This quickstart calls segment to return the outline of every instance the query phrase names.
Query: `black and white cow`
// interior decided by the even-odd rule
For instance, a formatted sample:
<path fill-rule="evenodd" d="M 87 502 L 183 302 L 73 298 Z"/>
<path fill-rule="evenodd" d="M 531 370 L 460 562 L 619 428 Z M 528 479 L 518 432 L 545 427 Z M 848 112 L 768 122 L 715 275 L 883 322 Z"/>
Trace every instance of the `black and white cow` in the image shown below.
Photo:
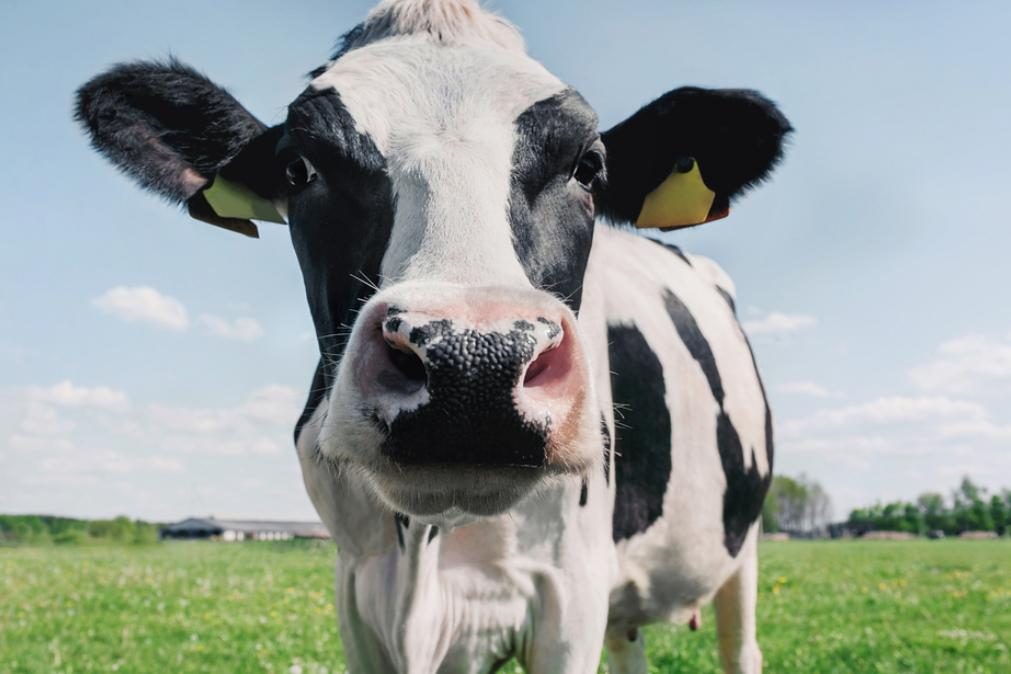
<path fill-rule="evenodd" d="M 287 218 L 322 354 L 295 437 L 306 489 L 341 551 L 337 571 L 338 614 L 349 668 L 355 672 L 492 672 L 513 656 L 534 674 L 593 673 L 605 642 L 612 672 L 646 672 L 642 624 L 693 619 L 701 605 L 715 597 L 721 658 L 726 672 L 759 672 L 762 660 L 755 636 L 757 518 L 771 476 L 772 438 L 769 410 L 747 341 L 734 315 L 732 283 L 714 263 L 594 220 L 672 226 L 700 223 L 724 213 L 731 198 L 765 178 L 780 156 L 789 125 L 770 101 L 749 90 L 674 89 L 603 134 L 587 101 L 526 55 L 520 33 L 470 0 L 386 0 L 344 38 L 340 49 L 289 107 L 285 123 L 267 129 L 220 87 L 177 61 L 120 64 L 80 88 L 77 113 L 97 149 L 144 187 L 184 204 L 198 218 L 255 236 L 254 220 Z"/>

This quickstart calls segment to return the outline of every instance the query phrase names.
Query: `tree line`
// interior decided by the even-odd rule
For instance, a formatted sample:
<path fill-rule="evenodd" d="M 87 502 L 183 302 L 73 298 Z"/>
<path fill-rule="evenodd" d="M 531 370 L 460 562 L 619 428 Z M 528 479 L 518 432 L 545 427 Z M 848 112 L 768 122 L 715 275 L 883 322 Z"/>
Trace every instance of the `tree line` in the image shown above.
<path fill-rule="evenodd" d="M 132 520 L 124 516 L 111 519 L 88 520 L 42 515 L 0 515 L 0 544 L 24 544 L 37 545 L 60 544 L 113 543 L 147 543 L 156 542 L 159 537 L 159 525 L 141 520 Z"/>
<path fill-rule="evenodd" d="M 831 521 L 832 513 L 831 499 L 821 485 L 804 475 L 796 478 L 777 475 L 773 479 L 763 505 L 762 518 L 762 528 L 765 533 L 787 532 L 795 535 L 802 534 L 812 535 L 824 531 Z"/>
<path fill-rule="evenodd" d="M 931 532 L 942 532 L 946 535 L 955 535 L 968 531 L 992 531 L 1001 536 L 1006 535 L 1011 527 L 1011 490 L 1005 489 L 989 495 L 986 489 L 965 477 L 948 499 L 938 492 L 922 493 L 914 502 L 896 501 L 852 510 L 846 523 L 849 530 L 857 536 L 872 531 L 898 531 L 921 535 Z"/>

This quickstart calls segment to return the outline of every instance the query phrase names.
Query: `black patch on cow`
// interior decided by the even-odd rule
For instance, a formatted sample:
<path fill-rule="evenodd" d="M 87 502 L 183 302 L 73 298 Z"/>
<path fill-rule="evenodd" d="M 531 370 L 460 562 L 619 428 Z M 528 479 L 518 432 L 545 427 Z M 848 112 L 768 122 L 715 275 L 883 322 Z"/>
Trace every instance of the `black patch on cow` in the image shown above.
<path fill-rule="evenodd" d="M 765 410 L 765 435 L 767 459 L 769 471 L 766 481 L 771 484 L 774 458 L 774 443 L 773 424 L 771 410 L 768 400 L 763 380 L 759 372 L 753 349 L 742 328 L 740 334 L 748 348 L 756 378 L 757 378 L 763 399 Z"/>
<path fill-rule="evenodd" d="M 616 420 L 615 447 L 616 456 L 615 467 L 616 492 L 613 519 L 613 539 L 617 542 L 644 531 L 662 515 L 664 496 L 670 479 L 671 467 L 671 420 L 667 404 L 662 365 L 642 334 L 636 327 L 612 324 L 608 329 L 609 354 L 613 402 L 620 421 Z"/>
<path fill-rule="evenodd" d="M 342 103 L 339 94 L 333 90 L 317 91 L 309 89 L 292 103 L 277 152 L 277 172 L 282 177 L 285 163 L 299 156 L 305 156 L 317 170 L 319 178 L 288 196 L 289 229 L 306 288 L 306 294 L 319 342 L 327 388 L 344 352 L 347 334 L 356 317 L 355 312 L 375 291 L 363 279 L 378 279 L 380 265 L 392 229 L 395 207 L 391 182 L 386 174 L 385 161 L 369 136 L 356 131 L 353 119 Z M 395 317 L 397 312 L 394 307 L 386 314 Z"/>
<path fill-rule="evenodd" d="M 734 298 L 728 291 L 723 288 L 719 286 L 715 286 L 718 293 L 722 296 L 729 306 L 732 312 L 736 314 L 736 304 Z M 750 350 L 750 344 L 749 347 Z"/>
<path fill-rule="evenodd" d="M 586 505 L 588 501 L 588 483 L 586 478 L 584 476 L 581 481 L 580 493 L 579 498 L 579 506 L 582 507 Z"/>
<path fill-rule="evenodd" d="M 409 336 L 409 341 L 415 345 L 420 347 L 424 347 L 434 338 L 443 338 L 451 336 L 453 331 L 453 324 L 451 320 L 447 319 L 440 319 L 412 329 Z"/>
<path fill-rule="evenodd" d="M 610 469 L 612 441 L 610 432 L 607 423 L 606 419 L 602 414 L 601 419 L 601 429 L 603 452 L 603 467 L 605 482 L 608 486 L 610 483 Z"/>
<path fill-rule="evenodd" d="M 575 90 L 567 90 L 534 104 L 518 116 L 515 124 L 517 139 L 514 152 L 509 214 L 516 254 L 532 284 L 563 299 L 576 311 L 580 307 L 583 277 L 592 242 L 594 214 L 592 196 L 572 179 L 574 169 L 585 151 L 594 143 L 598 136 L 596 114 Z"/>
<path fill-rule="evenodd" d="M 597 206 L 600 213 L 615 222 L 633 222 L 637 219 L 645 197 L 670 175 L 676 162 L 685 156 L 697 159 L 705 184 L 716 193 L 716 209 L 729 204 L 729 199 L 764 181 L 783 155 L 784 138 L 792 131 L 791 125 L 773 103 L 755 91 L 727 89 L 710 90 L 686 86 L 667 93 L 601 135 L 607 150 L 607 183 L 597 193 Z"/>
<path fill-rule="evenodd" d="M 716 439 L 726 483 L 723 501 L 724 545 L 731 556 L 736 556 L 743 544 L 750 527 L 758 517 L 771 479 L 771 472 L 764 477 L 758 472 L 754 447 L 750 448 L 752 461 L 749 469 L 744 468 L 744 450 L 739 435 L 724 408 L 725 393 L 712 350 L 687 306 L 671 290 L 665 290 L 663 297 L 666 309 L 681 339 L 703 371 L 712 394 L 719 406 L 716 422 Z M 767 419 L 770 419 L 766 403 Z M 770 421 L 767 432 L 771 429 Z"/>
<path fill-rule="evenodd" d="M 438 536 L 439 530 L 438 526 L 432 525 L 428 533 L 427 542 L 430 543 Z"/>
<path fill-rule="evenodd" d="M 549 339 L 553 339 L 561 333 L 561 326 L 557 323 L 544 317 L 537 317 L 537 321 L 547 327 L 548 331 L 547 335 Z"/>
<path fill-rule="evenodd" d="M 681 259 L 686 264 L 690 267 L 693 267 L 692 263 L 684 253 L 681 248 L 673 244 L 646 237 L 652 242 L 666 249 Z"/>
<path fill-rule="evenodd" d="M 413 343 L 424 348 L 429 402 L 417 409 L 399 414 L 389 427 L 389 434 L 381 446 L 385 456 L 405 464 L 464 464 L 536 468 L 544 466 L 549 419 L 532 421 L 521 416 L 516 409 L 513 393 L 527 364 L 533 359 L 537 341 L 528 330 L 512 330 L 506 333 L 469 330 L 455 331 L 451 321 L 439 320 L 411 329 L 410 338 Z"/>
<path fill-rule="evenodd" d="M 398 546 L 402 551 L 405 547 L 405 543 L 403 531 L 409 528 L 410 522 L 409 517 L 406 515 L 398 512 L 394 514 L 395 528 L 398 541 Z"/>
<path fill-rule="evenodd" d="M 142 186 L 176 202 L 183 202 L 191 197 L 203 186 L 201 180 L 210 180 L 251 141 L 262 133 L 265 127 L 226 91 L 190 67 L 170 57 L 167 61 L 137 61 L 118 65 L 90 80 L 77 91 L 75 117 L 90 135 L 93 147 Z"/>

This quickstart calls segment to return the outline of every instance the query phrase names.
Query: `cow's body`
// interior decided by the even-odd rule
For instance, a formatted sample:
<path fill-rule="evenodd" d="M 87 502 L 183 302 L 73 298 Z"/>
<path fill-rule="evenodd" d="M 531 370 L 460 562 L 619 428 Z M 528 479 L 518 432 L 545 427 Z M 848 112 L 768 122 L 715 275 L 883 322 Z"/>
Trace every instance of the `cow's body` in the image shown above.
<path fill-rule="evenodd" d="M 486 672 L 515 655 L 534 672 L 591 671 L 599 652 L 591 647 L 572 660 L 573 643 L 598 643 L 606 628 L 615 671 L 640 671 L 642 639 L 636 628 L 656 621 L 684 623 L 728 583 L 720 615 L 724 635 L 723 656 L 738 671 L 758 672 L 761 659 L 754 641 L 755 521 L 770 475 L 772 452 L 765 399 L 748 344 L 734 316 L 731 280 L 709 259 L 687 255 L 631 233 L 600 227 L 587 271 L 579 326 L 589 341 L 599 405 L 605 422 L 602 469 L 583 482 L 574 477 L 538 491 L 504 514 L 447 529 L 399 518 L 360 489 L 354 474 L 346 475 L 317 454 L 318 419 L 326 401 L 318 401 L 297 442 L 309 494 L 342 549 L 336 580 L 342 631 L 353 671 Z M 723 392 L 722 411 L 708 379 L 715 375 Z M 730 421 L 720 430 L 721 410 Z"/>
<path fill-rule="evenodd" d="M 583 674 L 594 671 L 605 639 L 613 672 L 646 672 L 640 626 L 657 621 L 684 622 L 714 596 L 724 670 L 757 673 L 762 661 L 755 639 L 756 522 L 771 474 L 771 420 L 749 347 L 734 315 L 732 283 L 715 264 L 596 222 L 596 218 L 671 228 L 725 216 L 731 199 L 765 179 L 778 160 L 790 125 L 772 103 L 752 90 L 674 89 L 603 133 L 589 103 L 526 54 L 519 31 L 470 0 L 384 0 L 313 76 L 280 125 L 268 128 L 208 79 L 178 62 L 123 64 L 92 80 L 79 91 L 77 114 L 98 149 L 147 188 L 187 205 L 193 216 L 245 234 L 256 234 L 251 219 L 287 218 L 322 356 L 295 437 L 307 492 L 340 549 L 336 583 L 341 632 L 351 671 L 413 674 L 490 672 L 514 656 L 533 674 Z"/>

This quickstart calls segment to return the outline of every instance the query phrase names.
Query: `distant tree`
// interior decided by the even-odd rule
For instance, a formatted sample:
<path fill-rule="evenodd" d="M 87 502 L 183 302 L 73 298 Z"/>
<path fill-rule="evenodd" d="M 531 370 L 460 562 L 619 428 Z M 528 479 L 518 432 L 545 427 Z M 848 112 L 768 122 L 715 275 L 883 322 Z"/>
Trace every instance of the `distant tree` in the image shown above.
<path fill-rule="evenodd" d="M 861 535 L 869 531 L 873 530 L 873 521 L 870 513 L 867 509 L 859 508 L 851 510 L 847 523 L 849 529 L 856 535 Z"/>
<path fill-rule="evenodd" d="M 762 531 L 768 533 L 775 533 L 780 530 L 778 518 L 779 502 L 775 489 L 770 488 L 763 503 L 762 516 Z"/>
<path fill-rule="evenodd" d="M 984 499 L 986 492 L 985 488 L 975 484 L 968 476 L 964 476 L 958 488 L 953 492 L 953 500 L 956 507 L 960 505 L 970 506 L 974 503 Z"/>
<path fill-rule="evenodd" d="M 831 516 L 831 500 L 821 485 L 802 474 L 797 478 L 786 476 L 775 476 L 763 507 L 763 529 L 768 532 L 780 531 L 801 532 L 816 531 L 827 525 Z"/>
<path fill-rule="evenodd" d="M 959 486 L 952 494 L 953 506 L 953 515 L 956 531 L 985 530 L 989 531 L 994 529 L 994 522 L 988 505 L 986 501 L 986 489 L 972 482 L 970 478 L 966 476 L 962 480 Z"/>
<path fill-rule="evenodd" d="M 805 484 L 808 496 L 808 502 L 807 507 L 808 511 L 807 518 L 808 529 L 814 531 L 819 529 L 828 524 L 831 518 L 832 512 L 831 501 L 827 493 L 820 484 L 809 479 L 805 479 Z"/>
<path fill-rule="evenodd" d="M 954 533 L 954 524 L 943 497 L 939 492 L 929 492 L 920 495 L 917 499 L 917 505 L 923 516 L 923 520 L 927 530 L 941 530 L 950 533 Z"/>
<path fill-rule="evenodd" d="M 895 531 L 900 531 L 904 530 L 904 504 L 900 502 L 890 502 L 883 507 L 878 515 L 875 528 L 878 530 Z"/>
<path fill-rule="evenodd" d="M 85 530 L 80 528 L 75 528 L 65 527 L 52 535 L 53 542 L 61 545 L 68 544 L 81 544 L 88 541 L 88 536 Z"/>
<path fill-rule="evenodd" d="M 96 520 L 88 521 L 62 517 L 29 515 L 0 515 L 0 544 L 19 544 L 36 545 L 52 543 L 65 544 L 100 543 L 104 542 L 123 543 L 150 543 L 158 540 L 158 525 L 121 516 L 110 520 Z"/>
<path fill-rule="evenodd" d="M 911 533 L 918 535 L 923 535 L 927 529 L 924 515 L 920 508 L 916 505 L 911 503 L 906 503 L 904 506 L 902 530 Z"/>
<path fill-rule="evenodd" d="M 971 530 L 995 531 L 1002 536 L 1011 531 L 1011 490 L 1005 489 L 987 499 L 987 490 L 966 476 L 951 494 L 950 508 L 941 494 L 936 492 L 926 492 L 917 497 L 915 503 L 895 502 L 854 509 L 850 514 L 847 523 L 850 530 L 859 535 L 874 530 L 895 530 L 918 534 L 933 530 L 940 530 L 947 534 L 956 534 Z"/>
<path fill-rule="evenodd" d="M 777 519 L 781 530 L 798 531 L 803 528 L 807 499 L 807 490 L 802 482 L 787 476 L 776 476 L 771 487 L 779 506 Z"/>
<path fill-rule="evenodd" d="M 993 523 L 993 529 L 998 535 L 1003 536 L 1007 534 L 1009 523 L 1009 510 L 1008 505 L 1004 498 L 998 494 L 994 494 L 991 498 L 989 506 L 990 515 Z"/>

